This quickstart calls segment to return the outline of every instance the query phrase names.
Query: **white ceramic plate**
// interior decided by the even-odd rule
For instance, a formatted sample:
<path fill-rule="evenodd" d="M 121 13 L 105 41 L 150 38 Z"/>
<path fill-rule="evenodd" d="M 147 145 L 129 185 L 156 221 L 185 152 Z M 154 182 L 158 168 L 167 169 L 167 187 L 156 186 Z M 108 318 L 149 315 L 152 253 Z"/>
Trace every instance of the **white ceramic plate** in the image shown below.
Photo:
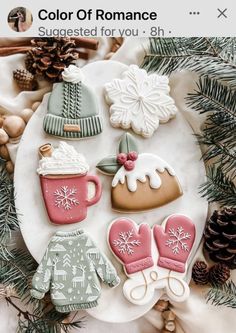
<path fill-rule="evenodd" d="M 115 129 L 110 126 L 108 107 L 105 102 L 103 92 L 104 84 L 120 76 L 127 66 L 118 62 L 110 61 L 97 61 L 82 68 L 88 82 L 95 88 L 99 100 L 104 129 L 101 135 L 88 139 L 77 141 L 69 141 L 77 150 L 85 155 L 91 167 L 90 172 L 99 174 L 103 187 L 103 195 L 99 203 L 89 208 L 87 219 L 77 224 L 62 226 L 55 226 L 50 223 L 43 203 L 39 181 L 36 171 L 38 164 L 38 147 L 47 142 L 57 145 L 59 140 L 44 133 L 42 125 L 44 116 L 46 112 L 49 94 L 45 95 L 42 103 L 29 122 L 22 138 L 17 157 L 15 173 L 16 206 L 19 211 L 21 223 L 20 227 L 26 244 L 33 257 L 39 262 L 43 255 L 50 237 L 58 230 L 70 230 L 78 228 L 84 228 L 113 262 L 121 279 L 121 283 L 118 288 L 111 289 L 103 285 L 102 295 L 99 301 L 99 306 L 88 311 L 93 316 L 103 321 L 112 322 L 125 322 L 133 320 L 142 316 L 156 303 L 160 294 L 159 292 L 148 305 L 141 306 L 133 305 L 124 298 L 122 288 L 125 277 L 121 264 L 114 258 L 108 247 L 106 240 L 107 227 L 112 220 L 123 215 L 111 210 L 110 195 L 111 178 L 96 171 L 95 166 L 102 158 L 117 152 L 119 139 L 124 132 L 122 129 Z M 207 212 L 207 203 L 198 195 L 198 187 L 204 180 L 205 171 L 204 166 L 200 159 L 201 155 L 190 127 L 179 111 L 176 117 L 168 123 L 160 126 L 152 138 L 148 139 L 135 135 L 140 151 L 154 153 L 167 161 L 175 170 L 183 187 L 184 195 L 174 202 L 149 212 L 134 214 L 124 214 L 128 217 L 132 218 L 138 223 L 145 222 L 150 224 L 161 223 L 166 216 L 175 213 L 182 213 L 190 216 L 195 223 L 197 232 L 195 245 L 190 260 L 199 245 L 203 230 Z"/>

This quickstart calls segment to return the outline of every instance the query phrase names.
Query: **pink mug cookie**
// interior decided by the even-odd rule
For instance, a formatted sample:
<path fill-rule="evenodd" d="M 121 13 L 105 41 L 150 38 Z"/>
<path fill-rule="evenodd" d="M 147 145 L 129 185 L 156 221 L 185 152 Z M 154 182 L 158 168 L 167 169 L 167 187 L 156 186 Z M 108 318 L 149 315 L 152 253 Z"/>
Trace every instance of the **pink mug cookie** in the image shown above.
<path fill-rule="evenodd" d="M 85 219 L 87 215 L 87 208 L 99 201 L 102 192 L 100 180 L 97 176 L 87 174 L 89 167 L 82 155 L 76 152 L 74 148 L 64 142 L 60 142 L 59 147 L 54 150 L 50 144 L 40 147 L 40 153 L 42 157 L 39 164 L 38 172 L 40 176 L 40 183 L 45 204 L 50 221 L 55 224 L 67 224 L 79 222 Z M 89 190 L 88 186 L 91 181 L 95 186 L 95 193 L 92 198 L 88 198 Z"/>

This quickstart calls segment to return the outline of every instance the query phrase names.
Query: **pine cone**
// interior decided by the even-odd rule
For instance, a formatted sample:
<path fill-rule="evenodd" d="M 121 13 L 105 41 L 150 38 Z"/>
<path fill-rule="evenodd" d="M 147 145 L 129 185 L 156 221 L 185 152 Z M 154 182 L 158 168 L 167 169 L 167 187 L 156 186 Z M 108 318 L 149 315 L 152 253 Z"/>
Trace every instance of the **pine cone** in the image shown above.
<path fill-rule="evenodd" d="M 224 263 L 231 269 L 236 269 L 236 208 L 226 208 L 222 210 L 215 211 L 207 223 L 204 234 L 205 239 L 204 244 L 205 250 L 209 253 L 209 257 L 215 262 L 219 262 Z"/>
<path fill-rule="evenodd" d="M 13 71 L 13 77 L 20 89 L 28 91 L 36 90 L 38 85 L 37 86 L 37 82 L 34 76 L 28 70 L 22 69 L 17 69 Z"/>
<path fill-rule="evenodd" d="M 223 263 L 220 263 L 216 264 L 212 267 L 211 268 L 209 272 L 209 280 L 211 284 L 216 285 L 222 285 L 229 279 L 230 275 L 230 270 L 228 266 Z"/>
<path fill-rule="evenodd" d="M 196 261 L 193 267 L 192 272 L 192 278 L 195 283 L 200 285 L 204 285 L 208 283 L 209 276 L 209 272 L 207 264 L 203 261 Z"/>
<path fill-rule="evenodd" d="M 61 81 L 62 79 L 61 73 L 67 66 L 79 58 L 79 54 L 76 46 L 75 41 L 69 38 L 56 38 L 37 38 L 30 40 L 33 47 L 27 54 L 25 61 L 26 68 L 33 74 L 37 74 L 52 82 Z"/>

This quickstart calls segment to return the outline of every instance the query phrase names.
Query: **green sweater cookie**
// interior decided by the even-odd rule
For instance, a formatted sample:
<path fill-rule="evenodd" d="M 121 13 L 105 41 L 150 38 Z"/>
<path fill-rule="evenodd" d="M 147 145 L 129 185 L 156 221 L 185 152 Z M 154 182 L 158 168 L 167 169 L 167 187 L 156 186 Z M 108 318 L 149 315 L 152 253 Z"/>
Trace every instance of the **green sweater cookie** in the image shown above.
<path fill-rule="evenodd" d="M 108 259 L 97 247 L 89 236 L 80 229 L 70 232 L 64 232 L 60 231 L 55 234 L 51 239 L 41 262 L 33 278 L 31 293 L 32 297 L 39 299 L 43 298 L 46 292 L 50 290 L 52 301 L 57 311 L 62 312 L 68 312 L 76 310 L 89 308 L 97 306 L 97 301 L 101 292 L 101 288 L 98 276 L 105 283 L 112 287 L 118 285 L 120 280 L 114 267 Z"/>

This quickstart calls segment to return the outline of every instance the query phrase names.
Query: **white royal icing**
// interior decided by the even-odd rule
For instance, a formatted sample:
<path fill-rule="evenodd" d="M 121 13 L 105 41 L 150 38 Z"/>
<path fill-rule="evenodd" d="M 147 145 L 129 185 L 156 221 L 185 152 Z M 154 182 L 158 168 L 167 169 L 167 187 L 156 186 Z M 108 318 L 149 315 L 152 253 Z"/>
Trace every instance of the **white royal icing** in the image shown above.
<path fill-rule="evenodd" d="M 69 65 L 69 67 L 65 68 L 63 72 L 62 71 L 62 75 L 63 81 L 64 81 L 72 83 L 76 83 L 83 82 L 85 77 L 81 70 L 77 66 L 73 65 Z"/>
<path fill-rule="evenodd" d="M 89 170 L 89 166 L 86 161 L 83 155 L 77 152 L 74 147 L 64 142 L 60 142 L 59 147 L 55 149 L 50 157 L 43 157 L 39 162 L 39 167 L 37 171 L 40 175 L 55 174 L 86 174 Z"/>
<path fill-rule="evenodd" d="M 159 189 L 162 183 L 161 179 L 157 171 L 163 173 L 166 169 L 170 175 L 174 176 L 175 172 L 171 166 L 167 162 L 163 160 L 159 157 L 155 155 L 147 153 L 138 154 L 138 158 L 135 162 L 135 167 L 132 171 L 128 171 L 122 166 L 115 175 L 112 182 L 112 187 L 116 187 L 118 183 L 124 184 L 126 179 L 128 188 L 131 192 L 135 192 L 137 189 L 137 182 L 138 180 L 143 183 L 147 181 L 147 177 L 149 177 L 150 187 L 154 189 Z"/>
<path fill-rule="evenodd" d="M 148 75 L 145 69 L 141 69 L 135 65 L 131 65 L 128 70 L 123 73 L 122 79 L 116 79 L 105 85 L 106 99 L 109 104 L 112 104 L 110 108 L 110 118 L 111 124 L 115 127 L 121 127 L 125 129 L 132 128 L 136 133 L 146 137 L 150 137 L 158 127 L 160 123 L 165 123 L 175 116 L 177 109 L 173 100 L 169 95 L 169 80 L 167 76 L 162 76 L 155 74 Z"/>

